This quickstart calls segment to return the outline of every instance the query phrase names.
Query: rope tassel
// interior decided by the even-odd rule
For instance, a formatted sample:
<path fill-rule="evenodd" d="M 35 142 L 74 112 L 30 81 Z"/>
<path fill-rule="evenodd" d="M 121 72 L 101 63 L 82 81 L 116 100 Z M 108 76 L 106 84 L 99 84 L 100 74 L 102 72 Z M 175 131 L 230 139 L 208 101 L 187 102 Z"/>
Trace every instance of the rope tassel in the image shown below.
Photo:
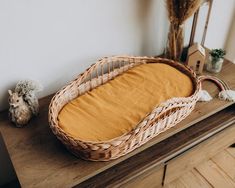
<path fill-rule="evenodd" d="M 221 100 L 225 100 L 233 102 L 235 102 L 235 91 L 233 90 L 224 90 L 219 93 L 219 97 Z"/>
<path fill-rule="evenodd" d="M 200 82 L 204 82 L 202 81 L 206 80 L 214 82 L 219 88 L 220 90 L 219 96 L 218 94 L 219 99 L 227 101 L 235 102 L 235 91 L 230 88 L 227 83 L 222 80 L 221 80 L 218 78 L 213 76 L 209 76 L 209 75 L 207 76 L 201 76 L 198 78 Z M 200 90 L 199 95 L 199 101 L 201 101 L 203 102 L 212 100 L 212 98 L 210 94 L 205 90 Z"/>
<path fill-rule="evenodd" d="M 212 100 L 213 99 L 209 93 L 205 90 L 200 90 L 199 93 L 199 100 L 198 101 L 202 102 L 206 102 Z"/>

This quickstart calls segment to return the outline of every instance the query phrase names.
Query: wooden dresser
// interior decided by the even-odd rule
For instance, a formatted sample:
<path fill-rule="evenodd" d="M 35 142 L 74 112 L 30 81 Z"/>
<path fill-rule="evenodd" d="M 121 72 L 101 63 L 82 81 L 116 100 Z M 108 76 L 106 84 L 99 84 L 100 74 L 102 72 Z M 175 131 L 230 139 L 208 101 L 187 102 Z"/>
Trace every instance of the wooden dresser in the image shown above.
<path fill-rule="evenodd" d="M 191 169 L 199 163 L 209 158 L 235 142 L 235 106 L 233 103 L 219 100 L 215 98 L 211 102 L 198 103 L 194 111 L 183 121 L 176 126 L 161 134 L 144 145 L 125 156 L 113 161 L 105 162 L 91 162 L 82 160 L 77 158 L 68 152 L 62 144 L 58 141 L 49 128 L 47 119 L 48 107 L 51 96 L 41 99 L 41 109 L 39 117 L 33 119 L 27 127 L 20 129 L 13 127 L 7 118 L 7 112 L 0 113 L 0 130 L 18 179 L 22 187 L 120 187 L 159 187 L 177 178 L 187 171 Z M 226 60 L 222 72 L 217 75 L 228 83 L 235 90 L 235 65 Z M 206 89 L 214 96 L 218 93 L 217 88 L 212 84 L 207 82 L 202 85 Z"/>

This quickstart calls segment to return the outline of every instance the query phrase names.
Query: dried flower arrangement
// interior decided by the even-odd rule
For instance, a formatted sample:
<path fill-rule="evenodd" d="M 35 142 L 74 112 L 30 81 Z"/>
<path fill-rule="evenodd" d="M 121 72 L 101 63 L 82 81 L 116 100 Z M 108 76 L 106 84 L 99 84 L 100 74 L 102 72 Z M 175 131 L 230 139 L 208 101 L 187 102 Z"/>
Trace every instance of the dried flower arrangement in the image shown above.
<path fill-rule="evenodd" d="M 175 60 L 179 60 L 181 56 L 183 49 L 184 39 L 183 34 L 183 30 L 185 21 L 195 13 L 202 3 L 202 0 L 167 0 L 167 5 L 168 15 L 170 23 L 170 27 L 168 37 L 167 50 L 167 54 L 168 58 Z"/>

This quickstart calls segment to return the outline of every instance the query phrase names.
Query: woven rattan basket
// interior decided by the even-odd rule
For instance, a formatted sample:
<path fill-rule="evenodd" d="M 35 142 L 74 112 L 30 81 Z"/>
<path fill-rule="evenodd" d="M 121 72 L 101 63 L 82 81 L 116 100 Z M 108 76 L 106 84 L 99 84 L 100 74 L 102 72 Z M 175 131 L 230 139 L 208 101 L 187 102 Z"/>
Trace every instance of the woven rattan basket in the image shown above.
<path fill-rule="evenodd" d="M 130 152 L 144 144 L 159 134 L 174 126 L 190 114 L 194 107 L 199 97 L 199 93 L 201 86 L 200 82 L 193 71 L 187 67 L 181 64 L 171 60 L 160 58 L 139 57 L 119 56 L 112 57 L 106 57 L 100 60 L 89 68 L 76 79 L 56 93 L 51 102 L 49 109 L 49 118 L 50 126 L 53 132 L 62 143 L 75 155 L 87 160 L 100 161 L 106 161 L 120 157 Z M 103 142 L 86 142 L 82 140 L 75 139 L 62 130 L 59 126 L 57 117 L 60 111 L 68 102 L 90 90 L 105 83 L 133 67 L 145 63 L 163 63 L 174 67 L 184 73 L 191 78 L 194 86 L 194 92 L 190 97 L 174 98 L 170 99 L 155 107 L 153 111 L 148 114 L 133 130 L 126 134 L 111 140 Z"/>

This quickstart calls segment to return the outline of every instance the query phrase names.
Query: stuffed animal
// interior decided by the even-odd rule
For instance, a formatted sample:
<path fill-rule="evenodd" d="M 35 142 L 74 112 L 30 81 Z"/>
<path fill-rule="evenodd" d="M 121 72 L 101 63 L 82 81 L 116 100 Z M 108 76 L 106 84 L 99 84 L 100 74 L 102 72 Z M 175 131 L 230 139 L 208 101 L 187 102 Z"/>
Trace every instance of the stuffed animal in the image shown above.
<path fill-rule="evenodd" d="M 28 123 L 32 117 L 38 115 L 39 109 L 39 105 L 38 100 L 36 96 L 36 92 L 40 91 L 42 88 L 40 84 L 34 81 L 29 80 L 25 80 L 17 83 L 14 92 L 10 90 L 8 90 L 9 96 L 9 106 L 10 104 L 9 113 L 9 117 L 12 122 L 18 127 L 22 127 Z"/>

